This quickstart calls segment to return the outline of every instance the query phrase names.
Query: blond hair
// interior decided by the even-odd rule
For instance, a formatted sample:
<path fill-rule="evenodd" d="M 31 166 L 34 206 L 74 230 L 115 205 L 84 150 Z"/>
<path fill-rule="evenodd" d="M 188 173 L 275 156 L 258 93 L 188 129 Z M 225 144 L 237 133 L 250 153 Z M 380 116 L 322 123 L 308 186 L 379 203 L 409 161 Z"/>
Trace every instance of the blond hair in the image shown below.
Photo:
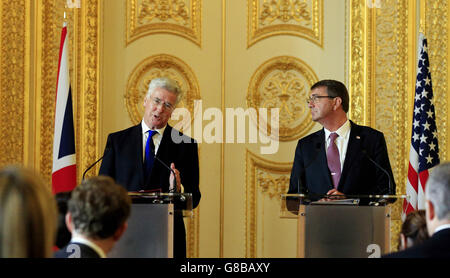
<path fill-rule="evenodd" d="M 0 257 L 7 258 L 32 258 L 53 257 L 52 248 L 55 242 L 57 218 L 57 211 L 56 202 L 49 189 L 40 178 L 30 171 L 20 167 L 14 166 L 10 166 L 0 171 Z"/>

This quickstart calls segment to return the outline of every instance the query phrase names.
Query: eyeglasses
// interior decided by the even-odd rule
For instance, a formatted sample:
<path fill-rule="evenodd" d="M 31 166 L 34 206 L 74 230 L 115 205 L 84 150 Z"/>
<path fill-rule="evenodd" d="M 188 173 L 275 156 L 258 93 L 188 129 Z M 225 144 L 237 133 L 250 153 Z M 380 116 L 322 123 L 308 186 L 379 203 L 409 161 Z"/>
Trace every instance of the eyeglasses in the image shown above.
<path fill-rule="evenodd" d="M 327 96 L 313 95 L 307 98 L 306 99 L 306 103 L 309 104 L 312 102 L 315 103 L 317 103 L 320 98 L 330 98 L 332 99 L 337 97 L 335 96 Z"/>
<path fill-rule="evenodd" d="M 162 104 L 165 109 L 172 110 L 174 109 L 174 107 L 171 103 L 167 102 L 164 102 L 160 99 L 155 97 L 156 98 L 151 98 L 152 101 L 155 106 L 158 106 Z"/>

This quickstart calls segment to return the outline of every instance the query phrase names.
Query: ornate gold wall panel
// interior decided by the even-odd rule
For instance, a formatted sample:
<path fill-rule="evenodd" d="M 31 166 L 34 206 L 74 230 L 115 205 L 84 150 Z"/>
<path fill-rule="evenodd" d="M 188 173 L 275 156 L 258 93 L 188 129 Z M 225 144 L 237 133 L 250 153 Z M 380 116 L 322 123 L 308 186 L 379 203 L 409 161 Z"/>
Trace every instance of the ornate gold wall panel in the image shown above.
<path fill-rule="evenodd" d="M 144 113 L 143 102 L 144 97 L 147 92 L 148 86 L 150 82 L 153 78 L 164 76 L 169 77 L 177 81 L 183 93 L 182 100 L 178 103 L 177 107 L 182 108 L 188 108 L 190 115 L 194 115 L 194 100 L 201 98 L 198 82 L 196 76 L 189 66 L 180 59 L 170 55 L 164 54 L 159 54 L 147 58 L 140 63 L 132 72 L 129 77 L 126 91 L 124 96 L 127 108 L 131 121 L 135 124 L 141 121 Z M 188 121 L 186 124 L 190 124 Z M 193 117 L 191 119 L 193 122 Z"/>
<path fill-rule="evenodd" d="M 323 48 L 323 0 L 308 0 L 304 1 L 288 0 L 275 1 L 271 0 L 248 0 L 248 35 L 247 48 L 261 40 L 274 36 L 281 35 L 291 35 L 300 37 L 308 40 Z"/>
<path fill-rule="evenodd" d="M 30 30 L 29 25 L 30 9 L 28 0 L 16 0 L 14 1 L 1 1 L 0 5 L 1 27 L 1 46 L 0 61 L 1 65 L 0 90 L 0 166 L 4 166 L 8 164 L 20 164 L 24 163 L 24 150 L 28 141 L 27 134 L 27 128 L 29 116 L 28 106 L 29 96 L 28 86 L 29 64 L 29 44 Z"/>
<path fill-rule="evenodd" d="M 295 140 L 307 134 L 314 124 L 305 101 L 309 93 L 309 89 L 318 79 L 311 67 L 301 60 L 297 58 L 288 56 L 281 56 L 272 58 L 264 63 L 256 70 L 251 79 L 247 94 L 247 106 L 255 109 L 266 108 L 270 111 L 270 108 L 280 108 L 279 137 L 279 141 L 288 141 Z"/>
<path fill-rule="evenodd" d="M 245 243 L 246 241 L 245 257 L 250 258 L 254 258 L 258 257 L 257 248 L 257 236 L 258 232 L 257 225 L 258 219 L 262 216 L 257 212 L 257 207 L 260 201 L 257 197 L 258 193 L 260 192 L 270 198 L 275 202 L 279 203 L 281 194 L 285 194 L 288 190 L 291 169 L 292 167 L 292 163 L 283 163 L 271 161 L 260 157 L 247 150 L 246 155 L 246 211 L 245 226 L 246 234 Z"/>
<path fill-rule="evenodd" d="M 142 37 L 157 33 L 167 33 L 183 37 L 193 42 L 201 47 L 201 25 L 202 21 L 201 10 L 201 0 L 126 0 L 127 19 L 126 20 L 126 38 L 125 40 L 127 45 L 136 40 Z"/>
<path fill-rule="evenodd" d="M 449 140 L 448 123 L 449 119 L 448 115 L 449 111 L 448 74 L 448 20 L 448 0 L 434 0 L 432 1 L 426 1 L 425 35 L 428 41 L 431 76 L 432 80 L 436 118 L 436 122 L 438 131 L 438 138 L 440 161 L 442 162 L 450 159 L 448 155 L 448 144 Z"/>

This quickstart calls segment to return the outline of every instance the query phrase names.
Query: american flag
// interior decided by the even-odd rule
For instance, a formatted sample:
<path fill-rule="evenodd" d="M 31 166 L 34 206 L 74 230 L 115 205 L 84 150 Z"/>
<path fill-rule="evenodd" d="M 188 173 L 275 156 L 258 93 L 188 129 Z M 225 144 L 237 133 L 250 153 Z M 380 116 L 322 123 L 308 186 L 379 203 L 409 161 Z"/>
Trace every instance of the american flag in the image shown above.
<path fill-rule="evenodd" d="M 52 190 L 54 194 L 65 191 L 70 191 L 76 187 L 76 167 L 75 144 L 71 91 L 69 75 L 67 29 L 66 22 L 62 29 L 60 48 L 56 95 L 55 123 L 54 128 L 53 155 L 52 182 Z"/>
<path fill-rule="evenodd" d="M 409 201 L 404 199 L 403 210 L 403 218 L 411 211 L 425 208 L 425 202 L 424 197 L 425 187 L 429 174 L 429 169 L 439 164 L 438 145 L 437 131 L 435 119 L 435 111 L 433 101 L 433 94 L 427 44 L 425 36 L 421 33 L 419 37 L 419 57 L 415 90 L 414 110 L 413 114 L 412 133 L 409 162 L 408 175 L 406 187 L 406 195 L 409 196 Z"/>

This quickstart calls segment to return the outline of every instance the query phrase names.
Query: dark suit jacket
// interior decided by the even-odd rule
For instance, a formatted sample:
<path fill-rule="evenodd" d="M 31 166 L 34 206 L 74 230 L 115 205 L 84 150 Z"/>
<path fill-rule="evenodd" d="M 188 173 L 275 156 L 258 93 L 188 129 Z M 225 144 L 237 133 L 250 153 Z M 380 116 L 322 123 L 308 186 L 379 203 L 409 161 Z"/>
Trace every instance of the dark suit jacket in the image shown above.
<path fill-rule="evenodd" d="M 59 250 L 55 252 L 54 257 L 57 258 L 70 258 L 68 257 L 75 258 L 100 258 L 100 255 L 93 249 L 87 245 L 79 243 L 74 242 L 70 242 L 70 243 Z"/>
<path fill-rule="evenodd" d="M 383 258 L 450 258 L 450 228 L 448 228 L 435 233 L 434 233 L 432 237 L 422 243 L 422 244 L 411 247 L 399 252 L 393 253 L 383 256 Z"/>
<path fill-rule="evenodd" d="M 357 125 L 350 121 L 351 127 L 348 145 L 341 176 L 338 187 L 338 191 L 349 195 L 372 194 L 387 194 L 389 191 L 389 180 L 387 175 L 370 161 L 369 157 L 376 162 L 390 174 L 392 193 L 395 193 L 395 184 L 390 164 L 384 135 L 380 132 L 369 127 Z M 299 140 L 296 148 L 294 161 L 290 179 L 289 194 L 301 193 L 308 194 L 318 194 L 323 195 L 333 188 L 333 185 L 330 172 L 328 168 L 326 153 L 325 131 L 322 129 Z"/>
<path fill-rule="evenodd" d="M 170 171 L 159 162 L 155 160 L 148 184 L 144 184 L 143 160 L 142 131 L 141 122 L 137 125 L 129 128 L 109 135 L 106 144 L 103 161 L 98 175 L 106 175 L 114 178 L 117 183 L 122 185 L 129 191 L 149 190 L 151 189 L 160 188 L 162 192 L 168 192 Z M 167 165 L 174 163 L 176 168 L 180 171 L 181 184 L 183 185 L 185 193 L 192 193 L 192 198 L 193 208 L 197 207 L 201 198 L 201 194 L 199 188 L 199 173 L 198 150 L 197 144 L 195 140 L 182 134 L 167 124 L 156 156 Z M 174 226 L 174 256 L 179 257 L 185 257 L 186 251 L 185 229 L 181 213 L 175 213 Z M 177 139 L 182 139 L 180 143 L 174 142 L 171 135 L 172 131 L 177 134 Z"/>

